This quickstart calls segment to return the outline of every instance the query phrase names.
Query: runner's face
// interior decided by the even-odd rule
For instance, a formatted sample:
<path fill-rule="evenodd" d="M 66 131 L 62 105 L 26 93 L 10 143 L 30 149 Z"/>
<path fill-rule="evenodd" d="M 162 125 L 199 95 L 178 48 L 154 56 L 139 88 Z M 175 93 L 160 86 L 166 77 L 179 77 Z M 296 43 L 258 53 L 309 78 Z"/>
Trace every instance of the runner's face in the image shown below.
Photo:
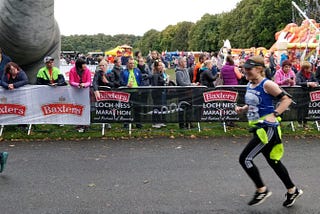
<path fill-rule="evenodd" d="M 249 69 L 247 68 L 245 68 L 245 73 L 244 71 L 246 78 L 246 79 L 250 81 L 251 80 L 257 79 L 258 76 L 259 78 L 260 73 L 258 71 L 257 67 L 253 67 Z"/>

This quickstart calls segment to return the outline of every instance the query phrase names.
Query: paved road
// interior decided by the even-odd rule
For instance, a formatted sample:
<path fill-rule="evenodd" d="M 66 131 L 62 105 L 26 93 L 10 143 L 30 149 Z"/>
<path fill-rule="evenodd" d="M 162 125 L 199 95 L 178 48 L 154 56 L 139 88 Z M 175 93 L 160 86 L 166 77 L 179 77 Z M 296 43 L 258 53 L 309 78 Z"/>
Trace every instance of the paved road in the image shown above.
<path fill-rule="evenodd" d="M 320 161 L 320 144 L 319 139 L 286 139 L 285 145 L 286 153 L 283 160 L 296 183 L 304 190 L 305 193 L 290 210 L 281 206 L 284 199 L 285 188 L 260 155 L 255 161 L 261 169 L 261 173 L 273 194 L 264 204 L 256 207 L 250 207 L 246 204 L 251 198 L 255 190 L 253 185 L 238 163 L 238 156 L 248 139 L 244 138 L 192 139 L 181 139 L 156 139 L 86 142 L 0 142 L 0 151 L 7 150 L 10 154 L 6 170 L 0 176 L 0 214 L 60 214 L 133 213 L 201 213 L 216 213 L 220 214 L 239 213 L 259 214 L 276 213 L 320 213 L 319 167 Z"/>

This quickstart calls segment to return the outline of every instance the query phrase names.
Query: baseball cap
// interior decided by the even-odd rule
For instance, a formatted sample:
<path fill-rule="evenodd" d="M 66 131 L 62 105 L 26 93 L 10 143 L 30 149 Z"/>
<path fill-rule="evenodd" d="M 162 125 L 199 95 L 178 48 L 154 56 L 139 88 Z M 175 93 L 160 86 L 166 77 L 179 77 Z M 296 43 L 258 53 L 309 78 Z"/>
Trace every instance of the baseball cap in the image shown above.
<path fill-rule="evenodd" d="M 243 66 L 245 69 L 249 69 L 254 67 L 259 66 L 265 67 L 264 62 L 264 58 L 260 56 L 253 56 L 251 57 L 245 62 Z"/>
<path fill-rule="evenodd" d="M 51 61 L 55 61 L 53 60 L 55 59 L 50 56 L 46 56 L 44 59 L 44 63 L 47 63 Z"/>

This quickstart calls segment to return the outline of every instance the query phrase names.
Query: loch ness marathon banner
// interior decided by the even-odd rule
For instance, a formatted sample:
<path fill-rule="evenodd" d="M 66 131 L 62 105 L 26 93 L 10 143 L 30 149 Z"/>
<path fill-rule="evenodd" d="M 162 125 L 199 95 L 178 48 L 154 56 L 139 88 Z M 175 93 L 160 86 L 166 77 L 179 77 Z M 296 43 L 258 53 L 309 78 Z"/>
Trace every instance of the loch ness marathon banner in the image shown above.
<path fill-rule="evenodd" d="M 238 115 L 234 110 L 237 105 L 241 106 L 245 104 L 244 98 L 246 90 L 246 86 L 240 85 L 238 86 L 220 86 L 216 88 L 209 88 L 201 86 L 186 87 L 176 86 L 154 87 L 125 88 L 113 89 L 102 87 L 100 91 L 101 96 L 97 101 L 95 97 L 91 97 L 91 123 L 134 122 L 150 123 L 154 122 L 154 115 L 162 117 L 162 122 L 173 123 L 179 122 L 182 117 L 184 121 L 194 122 L 247 121 L 246 115 Z M 293 102 L 282 116 L 282 121 L 295 121 L 302 118 L 309 120 L 320 120 L 320 88 L 305 88 L 298 86 L 294 87 L 282 87 L 286 92 L 292 96 Z M 277 106 L 277 100 L 273 105 Z"/>
<path fill-rule="evenodd" d="M 237 114 L 234 109 L 236 105 L 243 106 L 246 86 L 220 86 L 216 88 L 208 88 L 203 86 L 187 87 L 174 86 L 127 88 L 112 89 L 105 87 L 100 87 L 100 97 L 96 98 L 92 89 L 80 89 L 69 86 L 63 86 L 55 87 L 45 86 L 29 85 L 13 90 L 0 89 L 0 125 L 31 124 L 63 124 L 86 125 L 93 123 L 117 123 L 121 122 L 134 123 L 152 123 L 156 122 L 176 123 L 183 120 L 185 122 L 211 122 L 234 121 L 247 121 L 246 116 Z M 282 88 L 292 96 L 293 103 L 289 107 L 282 116 L 282 121 L 295 121 L 303 119 L 310 120 L 320 120 L 320 88 L 284 87 Z M 276 100 L 274 106 L 278 105 Z"/>

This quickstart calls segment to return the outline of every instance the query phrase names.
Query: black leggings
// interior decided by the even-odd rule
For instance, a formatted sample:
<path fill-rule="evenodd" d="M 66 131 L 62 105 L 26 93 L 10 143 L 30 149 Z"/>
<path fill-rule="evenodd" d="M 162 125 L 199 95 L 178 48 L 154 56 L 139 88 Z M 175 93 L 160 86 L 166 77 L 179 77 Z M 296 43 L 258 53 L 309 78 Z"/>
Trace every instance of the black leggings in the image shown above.
<path fill-rule="evenodd" d="M 260 153 L 262 153 L 269 164 L 281 180 L 283 182 L 287 189 L 293 188 L 295 186 L 292 181 L 286 168 L 281 162 L 280 160 L 274 160 L 270 159 L 270 153 L 274 145 L 282 142 L 279 142 L 280 138 L 278 136 L 278 132 L 276 127 L 268 127 L 264 128 L 268 136 L 269 141 L 267 144 L 263 144 L 255 132 L 252 139 L 247 145 L 242 152 L 239 158 L 239 162 L 249 176 L 255 184 L 258 189 L 265 186 L 262 180 L 258 169 L 252 160 Z"/>

